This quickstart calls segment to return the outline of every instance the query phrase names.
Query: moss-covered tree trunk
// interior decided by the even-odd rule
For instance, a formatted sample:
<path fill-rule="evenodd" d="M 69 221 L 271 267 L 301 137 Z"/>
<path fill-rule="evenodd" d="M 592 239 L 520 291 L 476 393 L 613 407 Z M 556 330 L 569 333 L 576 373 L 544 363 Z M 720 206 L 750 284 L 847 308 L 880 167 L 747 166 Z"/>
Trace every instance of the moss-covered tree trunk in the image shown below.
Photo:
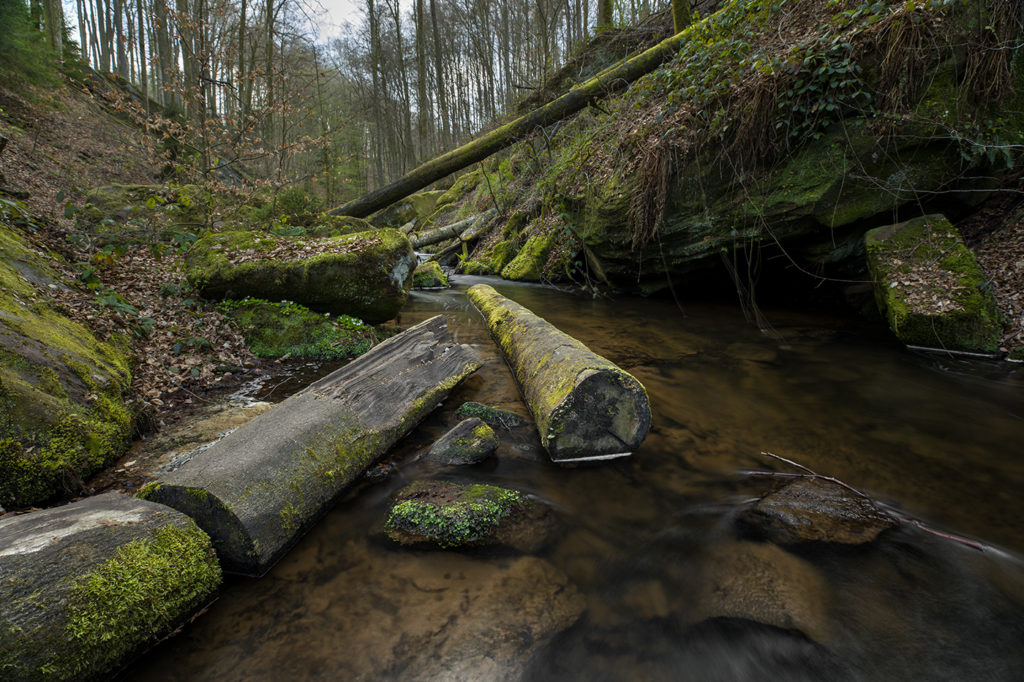
<path fill-rule="evenodd" d="M 470 347 L 452 342 L 443 316 L 436 316 L 390 339 L 233 432 L 139 494 L 187 513 L 210 535 L 225 570 L 251 575 L 263 575 L 367 468 L 436 407 L 458 383 L 481 366 L 478 355 Z"/>
<path fill-rule="evenodd" d="M 609 458 L 631 454 L 647 435 L 652 419 L 646 390 L 635 378 L 608 360 L 594 353 L 579 341 L 560 331 L 524 307 L 502 296 L 489 285 L 475 285 L 468 290 L 469 297 L 485 316 L 491 334 L 513 372 L 527 405 L 534 416 L 542 444 L 554 461 L 574 461 Z"/>
<path fill-rule="evenodd" d="M 357 199 L 331 211 L 332 215 L 364 217 L 427 186 L 433 182 L 473 164 L 515 143 L 536 130 L 557 122 L 579 111 L 597 99 L 622 90 L 637 79 L 650 72 L 677 53 L 684 37 L 678 34 L 579 85 L 557 99 L 474 140 L 421 165 L 394 182 L 368 193 Z"/>

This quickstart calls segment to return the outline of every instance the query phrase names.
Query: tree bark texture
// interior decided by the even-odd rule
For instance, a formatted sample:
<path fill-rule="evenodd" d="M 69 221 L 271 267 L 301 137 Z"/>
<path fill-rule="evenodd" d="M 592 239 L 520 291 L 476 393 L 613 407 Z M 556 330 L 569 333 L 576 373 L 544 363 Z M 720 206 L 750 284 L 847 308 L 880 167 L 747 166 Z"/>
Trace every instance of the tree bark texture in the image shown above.
<path fill-rule="evenodd" d="M 443 316 L 436 316 L 382 343 L 363 356 L 313 384 L 233 432 L 162 479 L 146 492 L 146 498 L 169 505 L 191 516 L 210 535 L 225 570 L 251 575 L 263 575 L 330 507 L 340 494 L 389 448 L 435 408 L 457 384 L 481 366 L 480 357 L 468 346 L 453 343 Z"/>
<path fill-rule="evenodd" d="M 495 211 L 491 210 L 482 214 L 469 217 L 446 226 L 427 231 L 412 238 L 411 241 L 414 248 L 418 248 L 458 237 L 467 240 L 476 236 L 472 234 L 475 227 L 481 223 L 495 216 Z"/>
<path fill-rule="evenodd" d="M 677 53 L 683 39 L 680 35 L 676 35 L 615 67 L 606 70 L 551 102 L 480 137 L 419 166 L 391 184 L 379 188 L 329 212 L 333 215 L 364 217 L 427 186 L 433 182 L 486 158 L 520 140 L 534 131 L 557 122 L 581 110 L 595 100 L 626 88 L 629 84 L 653 70 Z"/>
<path fill-rule="evenodd" d="M 553 461 L 562 462 L 612 458 L 631 454 L 647 435 L 651 422 L 651 414 L 646 390 L 635 378 L 608 360 L 592 352 L 581 342 L 562 332 L 524 307 L 502 296 L 489 285 L 472 286 L 467 292 L 470 299 L 483 314 L 491 334 L 512 371 L 527 405 L 534 417 L 542 443 Z"/>

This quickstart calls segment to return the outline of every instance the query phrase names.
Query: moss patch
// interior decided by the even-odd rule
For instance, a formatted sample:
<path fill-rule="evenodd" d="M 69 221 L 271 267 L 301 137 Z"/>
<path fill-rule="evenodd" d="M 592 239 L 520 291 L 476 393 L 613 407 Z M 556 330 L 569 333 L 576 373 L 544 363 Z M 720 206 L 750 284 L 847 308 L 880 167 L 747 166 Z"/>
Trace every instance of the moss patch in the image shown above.
<path fill-rule="evenodd" d="M 439 265 L 436 261 L 430 261 L 420 265 L 415 269 L 413 277 L 413 288 L 431 288 L 448 287 L 449 283 L 447 277 Z"/>
<path fill-rule="evenodd" d="M 471 401 L 466 401 L 455 412 L 456 417 L 460 419 L 477 418 L 481 420 L 492 427 L 498 427 L 506 429 L 513 428 L 525 423 L 526 419 L 513 412 Z"/>
<path fill-rule="evenodd" d="M 955 228 L 942 215 L 933 215 L 870 231 L 864 238 L 879 308 L 898 337 L 906 344 L 957 350 L 998 352 L 1002 321 L 993 296 L 985 287 L 986 281 L 974 256 L 966 246 Z"/>
<path fill-rule="evenodd" d="M 127 443 L 133 421 L 121 398 L 130 381 L 129 358 L 124 343 L 99 341 L 88 329 L 64 317 L 47 304 L 43 292 L 48 283 L 59 283 L 59 278 L 15 231 L 0 224 L 0 357 L 0 505 L 7 507 L 35 505 L 64 494 L 76 493 L 84 479 L 120 456 Z"/>
<path fill-rule="evenodd" d="M 544 273 L 544 267 L 551 251 L 555 245 L 555 237 L 553 233 L 531 236 L 517 254 L 501 271 L 501 276 L 506 279 L 521 281 L 539 281 Z"/>
<path fill-rule="evenodd" d="M 359 319 L 344 315 L 335 318 L 313 312 L 301 305 L 283 302 L 273 303 L 260 299 L 224 300 L 218 307 L 238 324 L 252 353 L 260 357 L 271 358 L 281 357 L 335 359 L 355 357 L 364 353 L 377 342 L 382 334 Z"/>
<path fill-rule="evenodd" d="M 483 543 L 497 531 L 500 525 L 522 512 L 531 502 L 519 491 L 482 484 L 466 485 L 436 481 L 420 481 L 407 486 L 396 495 L 396 504 L 392 507 L 385 524 L 388 535 L 391 539 L 404 544 L 426 542 L 445 548 L 471 546 Z"/>

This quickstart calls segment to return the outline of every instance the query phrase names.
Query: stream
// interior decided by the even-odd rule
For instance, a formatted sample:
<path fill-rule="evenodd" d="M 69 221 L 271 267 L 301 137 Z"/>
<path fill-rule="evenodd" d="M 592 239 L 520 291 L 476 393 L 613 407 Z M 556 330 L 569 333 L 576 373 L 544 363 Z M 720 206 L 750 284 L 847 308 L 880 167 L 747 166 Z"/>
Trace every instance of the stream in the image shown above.
<path fill-rule="evenodd" d="M 505 680 L 1024 680 L 1024 366 L 909 353 L 880 328 L 854 319 L 766 309 L 775 332 L 765 335 L 746 322 L 737 305 L 676 304 L 670 299 L 603 298 L 486 278 L 456 277 L 450 290 L 413 292 L 399 320 L 404 327 L 443 312 L 457 341 L 476 346 L 487 363 L 388 455 L 398 470 L 384 482 L 358 484 L 262 579 L 227 577 L 220 598 L 204 615 L 123 673 L 124 680 Z M 551 463 L 528 428 L 503 433 L 496 459 L 468 468 L 443 468 L 417 457 L 456 421 L 452 412 L 468 399 L 526 414 L 514 382 L 464 289 L 485 281 L 635 375 L 649 392 L 653 415 L 651 434 L 631 458 L 566 468 Z M 491 483 L 526 491 L 553 508 L 556 521 L 530 555 L 496 548 L 464 552 L 412 550 L 394 546 L 380 534 L 392 492 L 419 478 Z M 742 507 L 780 482 L 751 471 L 793 471 L 760 453 L 768 450 L 855 487 L 885 506 L 940 532 L 980 542 L 985 551 L 905 524 L 860 547 L 813 546 L 784 549 L 743 536 L 734 521 Z"/>

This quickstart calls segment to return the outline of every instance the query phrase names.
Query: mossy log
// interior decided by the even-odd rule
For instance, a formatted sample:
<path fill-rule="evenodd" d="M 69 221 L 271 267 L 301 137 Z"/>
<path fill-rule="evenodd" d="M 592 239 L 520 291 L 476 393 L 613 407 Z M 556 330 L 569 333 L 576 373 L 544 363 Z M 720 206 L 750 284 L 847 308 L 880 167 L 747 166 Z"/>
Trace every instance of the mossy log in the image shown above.
<path fill-rule="evenodd" d="M 534 417 L 542 443 L 553 461 L 576 461 L 609 458 L 631 454 L 647 435 L 652 419 L 646 390 L 636 379 L 608 360 L 592 352 L 581 342 L 562 332 L 524 307 L 500 295 L 489 285 L 475 285 L 468 290 L 469 298 L 484 315 L 492 336 L 513 372 L 526 402 Z"/>
<path fill-rule="evenodd" d="M 222 575 L 209 538 L 186 516 L 164 506 L 114 493 L 106 493 L 61 507 L 0 519 L 0 676 L 5 680 L 75 680 L 108 679 L 133 656 L 166 636 L 211 601 Z"/>
<path fill-rule="evenodd" d="M 464 242 L 478 237 L 481 225 L 494 216 L 496 212 L 492 209 L 482 214 L 473 216 L 442 227 L 430 230 L 412 238 L 412 244 L 416 249 L 450 239 L 458 238 Z"/>
<path fill-rule="evenodd" d="M 688 33 L 684 32 L 666 39 L 655 46 L 617 65 L 607 69 L 556 99 L 472 141 L 421 165 L 389 185 L 379 188 L 330 212 L 331 214 L 364 217 L 401 199 L 444 177 L 482 160 L 522 139 L 536 130 L 560 121 L 581 110 L 596 100 L 624 89 L 631 83 L 650 72 L 677 54 Z"/>
<path fill-rule="evenodd" d="M 250 575 L 263 575 L 368 467 L 440 403 L 451 389 L 480 366 L 479 356 L 468 346 L 453 343 L 443 316 L 436 316 L 378 345 L 368 353 L 313 384 L 234 431 L 174 471 L 139 492 L 148 499 L 164 503 L 191 516 L 211 537 L 225 570 Z"/>

